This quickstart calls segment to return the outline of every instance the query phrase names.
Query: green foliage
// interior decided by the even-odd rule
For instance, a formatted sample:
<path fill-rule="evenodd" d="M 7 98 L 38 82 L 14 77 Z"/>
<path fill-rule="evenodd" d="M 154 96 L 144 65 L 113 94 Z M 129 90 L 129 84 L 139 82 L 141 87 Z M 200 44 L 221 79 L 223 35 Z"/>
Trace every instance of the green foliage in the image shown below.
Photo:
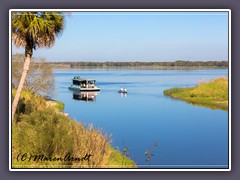
<path fill-rule="evenodd" d="M 112 148 L 110 144 L 110 140 L 108 135 L 104 134 L 98 129 L 94 129 L 92 125 L 86 127 L 82 124 L 67 117 L 57 111 L 53 104 L 49 104 L 42 96 L 37 96 L 30 92 L 24 91 L 21 96 L 21 100 L 25 105 L 25 111 L 18 110 L 16 123 L 12 123 L 12 159 L 13 167 L 18 168 L 96 168 L 123 167 L 121 158 L 124 157 L 125 167 L 127 168 L 136 166 L 133 161 L 125 157 L 119 152 Z M 48 158 L 63 158 L 68 154 L 76 158 L 82 158 L 89 154 L 93 155 L 88 160 L 76 161 L 50 161 L 32 160 L 28 162 L 26 161 L 16 161 L 20 152 L 22 154 L 27 153 L 33 155 L 42 155 Z M 13 95 L 15 94 L 15 90 L 13 90 Z"/>
<path fill-rule="evenodd" d="M 175 87 L 177 88 L 172 88 L 164 91 L 164 95 L 169 95 L 175 93 L 180 93 L 184 92 L 184 89 L 183 88 L 179 88 Z"/>
<path fill-rule="evenodd" d="M 223 78 L 218 78 L 210 81 L 206 83 L 202 83 L 195 87 L 191 88 L 172 88 L 164 91 L 164 95 L 166 95 L 170 96 L 174 98 L 182 99 L 195 104 L 211 107 L 210 105 L 212 105 L 214 109 L 218 108 L 226 110 L 228 106 L 228 79 L 221 77 Z"/>
<path fill-rule="evenodd" d="M 22 46 L 25 47 L 26 52 L 25 57 L 27 53 L 31 56 L 32 56 L 32 48 L 36 49 L 38 47 L 50 47 L 54 44 L 56 36 L 62 33 L 64 26 L 64 18 L 63 13 L 59 12 L 12 12 L 12 39 L 14 44 L 18 47 Z"/>
<path fill-rule="evenodd" d="M 136 167 L 135 163 L 127 157 L 126 156 L 121 154 L 121 152 L 114 149 L 112 149 L 112 152 L 110 158 L 109 165 L 110 163 L 112 167 L 119 168 L 132 168 Z"/>

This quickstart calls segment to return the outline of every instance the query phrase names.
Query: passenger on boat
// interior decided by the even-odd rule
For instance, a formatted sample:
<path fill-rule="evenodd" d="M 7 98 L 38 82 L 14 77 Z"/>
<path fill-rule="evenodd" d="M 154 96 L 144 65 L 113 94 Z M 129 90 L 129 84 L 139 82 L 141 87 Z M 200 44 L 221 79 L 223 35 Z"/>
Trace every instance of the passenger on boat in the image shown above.
<path fill-rule="evenodd" d="M 123 88 L 121 86 L 120 91 L 121 92 L 123 92 Z"/>
<path fill-rule="evenodd" d="M 128 89 L 124 88 L 123 92 L 127 92 L 127 90 Z"/>

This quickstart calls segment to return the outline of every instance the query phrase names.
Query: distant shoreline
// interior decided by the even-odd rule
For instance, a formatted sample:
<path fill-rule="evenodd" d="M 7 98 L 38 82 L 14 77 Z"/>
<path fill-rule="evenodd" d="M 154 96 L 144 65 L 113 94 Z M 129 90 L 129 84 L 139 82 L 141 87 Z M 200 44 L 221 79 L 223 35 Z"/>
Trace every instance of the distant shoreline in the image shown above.
<path fill-rule="evenodd" d="M 54 68 L 131 68 L 158 69 L 170 69 L 195 68 L 221 68 L 223 69 L 228 68 L 228 61 L 185 61 L 165 62 L 142 62 L 137 61 L 133 62 L 47 62 Z"/>

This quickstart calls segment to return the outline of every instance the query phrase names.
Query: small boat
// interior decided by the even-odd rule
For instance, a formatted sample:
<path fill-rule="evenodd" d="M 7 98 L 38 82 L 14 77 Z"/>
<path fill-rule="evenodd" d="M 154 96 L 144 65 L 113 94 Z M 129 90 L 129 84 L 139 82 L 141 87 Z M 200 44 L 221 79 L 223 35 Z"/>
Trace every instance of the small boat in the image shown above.
<path fill-rule="evenodd" d="M 127 89 L 126 88 L 122 89 L 122 88 L 117 92 L 120 93 L 127 93 Z"/>
<path fill-rule="evenodd" d="M 89 91 L 100 91 L 100 88 L 96 86 L 96 80 L 92 79 L 80 78 L 79 76 L 75 76 L 72 80 L 73 81 L 71 86 L 68 88 L 71 90 Z"/>

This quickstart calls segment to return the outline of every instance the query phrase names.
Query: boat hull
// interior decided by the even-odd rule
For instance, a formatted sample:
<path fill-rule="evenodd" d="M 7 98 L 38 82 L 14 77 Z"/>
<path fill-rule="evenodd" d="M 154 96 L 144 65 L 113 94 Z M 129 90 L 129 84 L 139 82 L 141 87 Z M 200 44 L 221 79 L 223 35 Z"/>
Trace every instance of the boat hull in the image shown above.
<path fill-rule="evenodd" d="M 100 91 L 100 88 L 97 87 L 93 88 L 84 88 L 71 86 L 70 85 L 69 89 L 72 90 L 86 91 Z"/>
<path fill-rule="evenodd" d="M 118 91 L 118 93 L 128 94 L 127 93 L 127 91 Z"/>

